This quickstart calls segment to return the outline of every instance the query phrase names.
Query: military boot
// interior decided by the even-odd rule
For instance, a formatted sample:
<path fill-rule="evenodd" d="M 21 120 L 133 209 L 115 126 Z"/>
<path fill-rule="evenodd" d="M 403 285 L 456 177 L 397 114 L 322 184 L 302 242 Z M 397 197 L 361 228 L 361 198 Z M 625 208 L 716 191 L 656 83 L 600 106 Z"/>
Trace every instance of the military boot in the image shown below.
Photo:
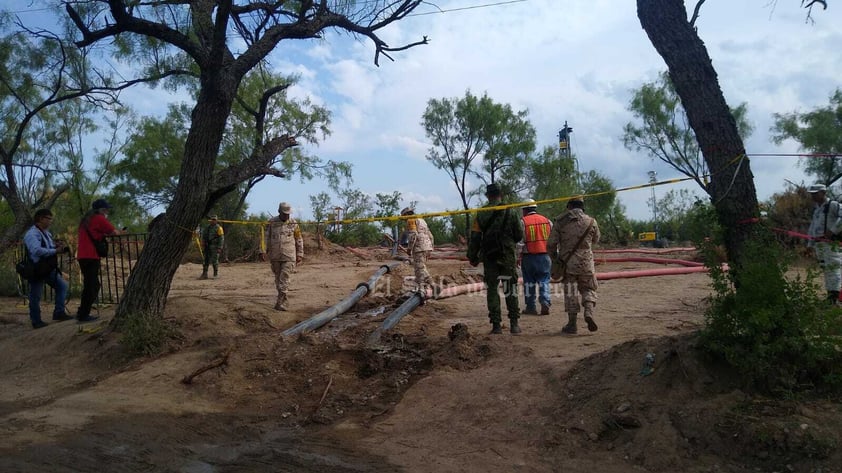
<path fill-rule="evenodd" d="M 588 330 L 594 332 L 598 330 L 598 327 L 594 320 L 593 316 L 594 302 L 584 302 L 584 319 L 587 324 Z"/>
<path fill-rule="evenodd" d="M 492 325 L 492 329 L 490 333 L 491 334 L 502 334 L 502 330 L 501 323 L 499 322 L 493 322 Z"/>
<path fill-rule="evenodd" d="M 278 296 L 274 309 L 280 311 L 288 311 L 286 296 Z"/>
<path fill-rule="evenodd" d="M 208 279 L 208 275 L 207 268 L 205 268 L 198 279 L 203 280 Z"/>
<path fill-rule="evenodd" d="M 562 334 L 577 334 L 577 319 L 578 313 L 568 313 L 568 323 L 562 329 Z"/>
<path fill-rule="evenodd" d="M 213 279 L 218 279 L 218 269 L 216 268 L 214 268 L 213 275 Z"/>
<path fill-rule="evenodd" d="M 518 319 L 510 319 L 510 333 L 516 335 L 521 333 L 521 328 L 520 328 L 518 323 Z"/>

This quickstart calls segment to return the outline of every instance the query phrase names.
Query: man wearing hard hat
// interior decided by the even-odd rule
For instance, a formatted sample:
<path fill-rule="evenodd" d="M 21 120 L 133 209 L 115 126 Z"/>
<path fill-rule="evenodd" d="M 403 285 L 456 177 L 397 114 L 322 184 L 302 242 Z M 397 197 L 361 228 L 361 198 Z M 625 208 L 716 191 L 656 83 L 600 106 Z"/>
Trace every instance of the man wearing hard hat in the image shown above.
<path fill-rule="evenodd" d="M 823 271 L 828 300 L 832 304 L 836 304 L 839 298 L 840 288 L 842 284 L 842 256 L 839 251 L 840 230 L 842 230 L 842 221 L 840 221 L 840 206 L 838 202 L 831 200 L 827 197 L 827 187 L 822 184 L 813 184 L 808 188 L 814 207 L 812 218 L 808 233 L 811 238 L 808 242 L 808 246 L 814 249 L 819 265 Z"/>
<path fill-rule="evenodd" d="M 552 225 L 550 220 L 537 212 L 537 205 L 533 199 L 529 199 L 528 204 L 522 207 L 522 222 L 524 233 L 524 239 L 521 246 L 521 269 L 524 286 L 524 292 L 525 308 L 522 313 L 529 315 L 539 315 L 536 304 L 536 294 L 541 306 L 541 315 L 548 315 L 551 306 L 550 285 L 551 261 L 547 251 L 547 241 L 549 237 Z"/>

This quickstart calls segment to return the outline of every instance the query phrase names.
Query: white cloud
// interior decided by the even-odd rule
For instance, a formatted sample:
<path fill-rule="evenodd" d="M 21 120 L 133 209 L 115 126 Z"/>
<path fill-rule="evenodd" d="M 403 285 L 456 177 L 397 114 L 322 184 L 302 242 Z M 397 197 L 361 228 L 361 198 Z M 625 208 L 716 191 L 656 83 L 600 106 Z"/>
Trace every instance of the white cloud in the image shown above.
<path fill-rule="evenodd" d="M 496 102 L 510 104 L 516 111 L 526 108 L 538 135 L 538 148 L 556 145 L 557 132 L 566 120 L 573 129 L 572 146 L 582 170 L 598 170 L 620 187 L 646 183 L 648 170 L 656 170 L 663 180 L 680 174 L 646 155 L 624 149 L 621 138 L 623 125 L 633 119 L 626 109 L 632 90 L 667 68 L 641 28 L 633 1 L 603 0 L 530 0 L 524 2 L 412 17 L 388 27 L 380 35 L 392 47 L 429 37 L 429 44 L 390 54 L 396 61 L 380 57 L 380 67 L 373 66 L 374 48 L 369 40 L 331 32 L 322 40 L 284 41 L 275 53 L 272 64 L 285 73 L 297 73 L 302 81 L 288 92 L 294 97 L 308 97 L 333 111 L 332 135 L 317 149 L 322 158 L 353 162 L 355 185 L 367 192 L 403 191 L 406 200 L 417 200 L 424 211 L 460 208 L 461 203 L 452 181 L 423 158 L 429 146 L 420 119 L 429 99 L 487 93 Z M 723 92 L 732 107 L 745 101 L 756 132 L 745 143 L 749 153 L 797 153 L 797 144 L 787 141 L 778 146 L 770 142 L 771 114 L 808 110 L 824 105 L 842 79 L 842 5 L 831 4 L 827 10 L 814 10 L 815 24 L 805 23 L 806 12 L 795 2 L 781 2 L 772 10 L 769 0 L 705 2 L 696 25 L 715 66 Z M 272 180 L 255 188 L 250 201 L 252 211 L 275 211 L 281 194 L 300 210 L 309 208 L 308 196 L 326 188 L 322 182 L 299 183 Z M 807 180 L 794 157 L 756 158 L 750 160 L 760 200 L 784 188 L 784 179 Z M 625 192 L 620 196 L 632 218 L 648 219 L 647 190 Z M 147 113 L 166 101 L 163 91 L 145 91 L 126 94 Z M 436 3 L 443 11 L 478 4 L 469 0 L 454 0 Z M 418 12 L 435 11 L 434 5 L 424 3 Z M 685 2 L 690 10 L 696 2 Z"/>
<path fill-rule="evenodd" d="M 307 79 L 320 85 L 307 86 L 334 112 L 333 135 L 320 147 L 321 155 L 354 162 L 355 186 L 386 192 L 384 182 L 402 192 L 406 200 L 419 200 L 419 209 L 430 211 L 462 207 L 453 182 L 424 159 L 429 143 L 419 122 L 429 98 L 462 97 L 468 88 L 475 94 L 487 93 L 496 102 L 510 104 L 516 111 L 526 108 L 538 134 L 538 147 L 555 146 L 558 131 L 566 120 L 573 129 L 572 148 L 583 171 L 594 169 L 612 179 L 618 188 L 648 182 L 647 171 L 656 170 L 660 179 L 683 177 L 663 163 L 622 147 L 622 126 L 633 118 L 626 108 L 633 88 L 653 79 L 666 67 L 641 28 L 633 2 L 610 0 L 542 0 L 409 18 L 383 31 L 382 38 L 392 47 L 429 37 L 430 44 L 391 54 L 396 62 L 381 57 L 380 68 L 372 66 L 374 48 L 368 41 L 352 40 L 346 35 L 329 35 L 327 41 L 309 44 L 307 69 L 315 73 Z M 767 0 L 747 0 L 739 2 L 705 2 L 697 26 L 715 65 L 725 96 L 733 106 L 746 101 L 756 133 L 745 143 L 750 153 L 796 153 L 795 143 L 772 144 L 769 139 L 772 113 L 811 109 L 823 105 L 842 74 L 842 7 L 815 13 L 816 25 L 804 24 L 804 10 L 782 4 L 772 11 Z M 751 163 L 760 200 L 784 188 L 784 179 L 805 180 L 795 158 L 754 158 Z M 649 219 L 648 189 L 620 194 L 631 218 Z M 438 5 L 445 10 L 471 4 L 456 1 Z M 694 183 L 676 185 L 696 190 Z M 668 186 L 660 186 L 656 192 L 666 192 Z"/>

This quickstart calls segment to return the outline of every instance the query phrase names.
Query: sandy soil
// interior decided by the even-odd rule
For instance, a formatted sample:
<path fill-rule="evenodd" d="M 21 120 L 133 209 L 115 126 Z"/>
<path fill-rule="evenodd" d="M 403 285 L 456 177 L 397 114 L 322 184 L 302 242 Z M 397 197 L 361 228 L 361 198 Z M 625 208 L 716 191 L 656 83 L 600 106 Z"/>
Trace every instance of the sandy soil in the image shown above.
<path fill-rule="evenodd" d="M 365 339 L 404 298 L 411 267 L 403 264 L 379 282 L 373 293 L 319 331 L 286 338 L 280 332 L 340 301 L 390 259 L 382 249 L 363 249 L 353 253 L 337 247 L 311 247 L 306 262 L 298 268 L 290 293 L 290 312 L 273 311 L 274 287 L 267 263 L 222 264 L 218 280 L 197 280 L 201 267 L 187 263 L 177 271 L 165 317 L 179 332 L 162 355 L 128 361 L 120 353 L 117 334 L 106 329 L 82 333 L 74 322 L 57 323 L 35 332 L 29 327 L 25 306 L 15 299 L 0 300 L 0 472 L 152 471 L 199 472 L 299 471 L 372 472 L 591 472 L 841 471 L 842 404 L 810 400 L 774 402 L 744 394 L 732 375 L 705 361 L 696 349 L 694 333 L 701 325 L 710 282 L 704 273 L 603 281 L 597 308 L 598 332 L 568 336 L 559 334 L 565 318 L 558 292 L 550 316 L 523 316 L 523 334 L 490 336 L 483 292 L 431 301 L 415 310 L 372 346 Z M 431 274 L 452 285 L 479 280 L 474 269 L 456 258 L 430 261 Z M 652 263 L 600 263 L 599 272 L 653 268 Z M 655 355 L 655 373 L 640 375 L 646 353 Z M 218 365 L 183 383 L 185 377 L 214 364 Z M 106 321 L 113 316 L 113 306 L 100 309 Z"/>

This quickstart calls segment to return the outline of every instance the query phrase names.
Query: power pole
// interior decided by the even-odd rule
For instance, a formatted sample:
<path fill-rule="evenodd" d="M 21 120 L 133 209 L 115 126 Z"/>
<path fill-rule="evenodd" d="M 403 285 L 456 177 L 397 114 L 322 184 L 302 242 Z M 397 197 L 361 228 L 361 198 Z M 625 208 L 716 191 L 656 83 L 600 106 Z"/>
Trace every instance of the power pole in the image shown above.
<path fill-rule="evenodd" d="M 659 229 L 657 211 L 657 202 L 656 197 L 655 188 L 654 184 L 657 183 L 657 172 L 653 170 L 648 172 L 649 180 L 651 187 L 652 198 L 651 196 L 652 202 L 653 222 L 656 235 L 656 239 L 660 238 L 658 234 Z"/>

